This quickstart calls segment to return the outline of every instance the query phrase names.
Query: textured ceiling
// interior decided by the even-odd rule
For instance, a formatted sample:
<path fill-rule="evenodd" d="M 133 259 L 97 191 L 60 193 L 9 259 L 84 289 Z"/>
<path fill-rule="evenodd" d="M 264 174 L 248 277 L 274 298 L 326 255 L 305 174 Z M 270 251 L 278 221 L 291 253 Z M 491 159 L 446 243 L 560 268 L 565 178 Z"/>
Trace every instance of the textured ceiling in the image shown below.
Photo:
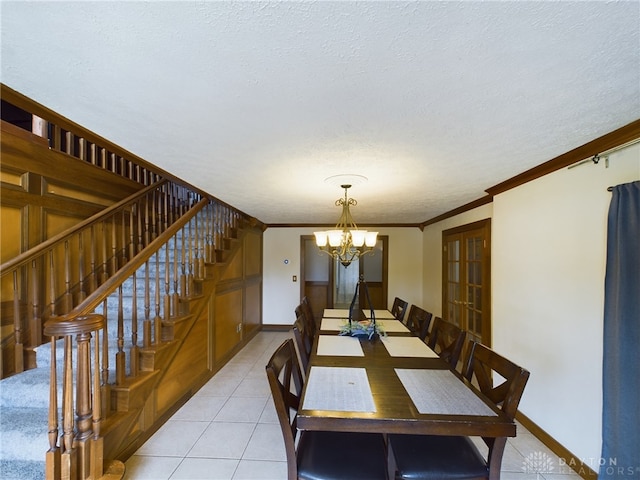
<path fill-rule="evenodd" d="M 419 223 L 484 196 L 485 189 L 640 118 L 640 2 L 474 2 L 470 1 L 370 2 L 1 2 L 1 82 L 266 223 L 335 223 L 340 211 L 332 203 L 344 193 L 323 179 L 342 173 L 368 176 L 368 182 L 352 187 L 350 194 L 360 202 L 352 211 L 357 223 Z"/>

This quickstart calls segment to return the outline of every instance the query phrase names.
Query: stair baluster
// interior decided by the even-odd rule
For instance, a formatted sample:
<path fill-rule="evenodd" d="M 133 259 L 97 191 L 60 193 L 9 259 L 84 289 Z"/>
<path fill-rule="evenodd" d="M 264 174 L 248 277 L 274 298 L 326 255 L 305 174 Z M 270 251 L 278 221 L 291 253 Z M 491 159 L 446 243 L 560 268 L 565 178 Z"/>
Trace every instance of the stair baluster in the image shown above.
<path fill-rule="evenodd" d="M 193 218 L 188 224 L 188 250 L 187 254 L 188 258 L 187 267 L 188 265 L 188 270 L 186 280 L 186 288 L 183 294 L 183 298 L 187 298 L 193 295 L 193 279 L 194 255 L 193 251 L 194 239 L 192 235 L 192 223 L 194 220 Z"/>
<path fill-rule="evenodd" d="M 30 322 L 31 326 L 30 333 L 31 331 L 31 345 L 40 345 L 42 342 L 42 320 L 40 306 L 40 299 L 41 293 L 39 272 L 40 271 L 38 258 L 31 261 L 32 267 L 31 279 L 32 285 L 32 310 Z"/>
<path fill-rule="evenodd" d="M 139 348 L 137 344 L 138 338 L 137 300 L 137 280 L 136 273 L 134 270 L 133 275 L 132 301 L 131 334 L 130 363 L 130 375 L 134 377 L 138 375 L 139 367 L 138 363 L 139 357 Z"/>
<path fill-rule="evenodd" d="M 79 287 L 76 304 L 80 303 L 86 298 L 85 283 L 85 267 L 84 269 L 85 259 L 83 233 L 79 231 L 78 236 L 78 248 L 79 252 L 78 263 L 78 271 Z"/>
<path fill-rule="evenodd" d="M 104 284 L 107 280 L 109 276 L 108 271 L 108 253 L 107 246 L 108 244 L 107 239 L 109 239 L 107 222 L 102 220 L 102 269 L 100 277 L 100 285 Z"/>
<path fill-rule="evenodd" d="M 175 304 L 177 305 L 178 297 L 186 298 L 188 295 L 187 287 L 186 264 L 186 259 L 187 249 L 185 237 L 185 226 L 181 230 L 181 247 L 180 245 L 181 252 L 180 273 L 179 282 L 180 286 L 179 295 L 174 282 L 174 294 Z"/>
<path fill-rule="evenodd" d="M 151 309 L 150 300 L 150 284 L 149 259 L 145 263 L 145 281 L 144 304 L 143 336 L 143 340 L 142 344 L 144 349 L 150 348 L 151 343 L 151 326 L 150 313 Z"/>
<path fill-rule="evenodd" d="M 105 412 L 111 411 L 111 398 L 109 382 L 109 370 L 110 366 L 109 355 L 109 347 L 108 343 L 109 341 L 107 321 L 108 302 L 106 297 L 102 303 L 103 307 L 103 316 L 105 320 L 102 333 L 102 341 L 100 379 L 102 387 L 100 394 L 101 394 L 101 403 Z"/>
<path fill-rule="evenodd" d="M 64 269 L 65 287 L 65 291 L 63 296 L 62 305 L 61 309 L 63 314 L 70 312 L 73 307 L 73 297 L 71 291 L 71 270 L 69 250 L 69 242 L 68 240 L 64 242 Z"/>
<path fill-rule="evenodd" d="M 91 464 L 90 478 L 97 479 L 102 478 L 104 461 L 103 454 L 103 445 L 104 439 L 100 436 L 102 420 L 102 395 L 100 381 L 100 349 L 99 334 L 100 330 L 96 330 L 93 370 L 92 421 L 92 427 L 93 435 L 92 440 L 95 446 L 91 449 L 91 453 L 90 466 Z M 105 335 L 106 321 L 103 331 L 103 338 Z"/>
<path fill-rule="evenodd" d="M 117 232 L 116 215 L 112 216 L 111 235 L 111 245 L 112 249 L 111 264 L 110 276 L 113 276 L 118 269 L 117 256 L 118 256 L 117 237 Z"/>
<path fill-rule="evenodd" d="M 20 298 L 18 286 L 18 278 L 17 271 L 13 271 L 13 312 L 15 344 L 14 359 L 15 365 L 14 367 L 17 374 L 24 371 L 23 339 L 22 338 L 23 332 L 22 325 L 22 321 L 20 313 Z"/>
<path fill-rule="evenodd" d="M 96 226 L 91 224 L 90 231 L 90 269 L 88 278 L 89 288 L 90 292 L 94 291 L 98 285 L 97 279 L 96 250 L 97 248 L 95 232 Z"/>
<path fill-rule="evenodd" d="M 58 414 L 57 383 L 56 352 L 56 348 L 51 348 L 50 353 L 50 373 L 49 396 L 48 427 L 48 431 L 49 449 L 46 453 L 45 460 L 45 474 L 47 479 L 56 479 L 61 478 L 61 452 L 58 446 L 59 421 Z M 51 346 L 55 345 L 55 336 L 50 338 Z"/>
<path fill-rule="evenodd" d="M 73 479 L 77 478 L 76 468 L 77 462 L 77 458 L 76 453 L 73 447 L 74 425 L 73 410 L 73 401 L 72 397 L 73 391 L 73 380 L 72 375 L 73 371 L 72 364 L 72 337 L 69 335 L 64 337 L 63 382 L 63 389 L 62 422 L 63 428 L 61 458 L 61 474 L 62 478 L 66 478 Z"/>
<path fill-rule="evenodd" d="M 116 385 L 119 386 L 124 385 L 126 376 L 125 365 L 126 356 L 124 350 L 124 322 L 123 299 L 123 287 L 121 283 L 118 288 L 118 299 L 117 332 L 117 342 L 116 365 L 115 364 L 116 372 Z"/>
<path fill-rule="evenodd" d="M 134 258 L 136 251 L 136 243 L 135 220 L 135 213 L 136 205 L 132 204 L 130 208 L 129 215 L 129 229 L 128 227 L 129 233 L 129 259 Z"/>
<path fill-rule="evenodd" d="M 156 272 L 155 277 L 156 281 L 155 288 L 155 305 L 154 330 L 154 345 L 160 345 L 161 341 L 161 333 L 162 319 L 160 315 L 160 282 L 159 259 L 159 254 L 158 250 L 155 254 L 155 268 Z M 166 302 L 165 305 L 165 312 L 169 312 L 166 308 Z M 164 249 L 169 248 L 165 244 Z"/>

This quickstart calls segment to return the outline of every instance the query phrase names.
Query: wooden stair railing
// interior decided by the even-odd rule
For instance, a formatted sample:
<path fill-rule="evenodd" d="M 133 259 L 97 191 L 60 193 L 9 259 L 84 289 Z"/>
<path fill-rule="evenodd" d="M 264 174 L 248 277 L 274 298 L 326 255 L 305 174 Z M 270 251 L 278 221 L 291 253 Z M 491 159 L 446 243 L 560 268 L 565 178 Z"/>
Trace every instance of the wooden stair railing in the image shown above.
<path fill-rule="evenodd" d="M 47 318 L 66 314 L 104 283 L 141 250 L 198 202 L 201 197 L 186 187 L 164 180 L 143 189 L 139 192 L 10 260 L 0 266 L 0 280 L 5 288 L 12 291 L 13 304 L 14 372 L 19 373 L 25 369 L 25 348 L 35 348 L 42 343 L 42 326 Z"/>
<path fill-rule="evenodd" d="M 44 140 L 50 149 L 66 154 L 143 185 L 150 185 L 164 178 L 175 179 L 155 166 L 90 131 L 43 106 L 5 85 L 0 83 L 0 95 L 3 100 L 31 115 L 31 132 Z"/>
<path fill-rule="evenodd" d="M 190 300 L 198 297 L 203 279 L 211 277 L 210 266 L 224 260 L 222 248 L 231 242 L 246 219 L 239 212 L 205 198 L 199 201 L 105 281 L 67 314 L 50 317 L 45 326 L 45 334 L 51 336 L 51 368 L 49 429 L 50 449 L 46 455 L 47 479 L 69 478 L 96 479 L 102 475 L 100 468 L 104 446 L 101 435 L 101 424 L 111 416 L 128 410 L 129 404 L 127 396 L 129 387 L 162 367 L 149 357 L 174 341 L 174 335 L 180 324 L 190 318 Z M 58 416 L 56 363 L 56 340 L 59 336 L 64 338 L 64 371 L 62 380 L 63 402 L 60 420 Z M 72 361 L 72 335 L 76 336 L 77 365 L 74 373 Z M 142 342 L 138 341 L 138 311 L 142 317 Z M 75 405 L 70 397 L 75 377 L 77 395 Z M 117 331 L 115 346 L 109 343 L 109 331 Z M 120 466 L 117 462 L 109 467 L 117 472 Z M 64 426 L 58 443 L 58 425 Z M 109 300 L 114 300 L 117 305 L 108 307 Z M 127 327 L 131 334 L 129 339 L 124 334 Z M 90 356 L 92 335 L 96 335 Z M 130 318 L 125 318 L 125 311 L 130 313 Z M 89 379 L 91 370 L 94 378 Z M 91 369 L 90 358 L 94 361 Z"/>

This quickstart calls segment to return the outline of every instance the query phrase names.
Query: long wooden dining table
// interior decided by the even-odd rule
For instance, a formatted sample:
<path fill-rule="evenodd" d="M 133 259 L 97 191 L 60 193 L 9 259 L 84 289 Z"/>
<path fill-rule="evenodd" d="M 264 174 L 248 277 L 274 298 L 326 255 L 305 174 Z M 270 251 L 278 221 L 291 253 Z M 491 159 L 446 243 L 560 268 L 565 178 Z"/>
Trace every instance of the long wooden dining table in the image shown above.
<path fill-rule="evenodd" d="M 339 317 L 339 312 L 327 310 L 315 338 L 297 420 L 297 427 L 302 430 L 343 431 L 362 432 L 499 437 L 516 435 L 516 425 L 474 386 L 458 373 L 449 369 L 449 365 L 400 322 L 391 318 L 376 320 L 386 332 L 386 337 L 355 337 L 338 335 L 340 327 L 348 320 Z"/>

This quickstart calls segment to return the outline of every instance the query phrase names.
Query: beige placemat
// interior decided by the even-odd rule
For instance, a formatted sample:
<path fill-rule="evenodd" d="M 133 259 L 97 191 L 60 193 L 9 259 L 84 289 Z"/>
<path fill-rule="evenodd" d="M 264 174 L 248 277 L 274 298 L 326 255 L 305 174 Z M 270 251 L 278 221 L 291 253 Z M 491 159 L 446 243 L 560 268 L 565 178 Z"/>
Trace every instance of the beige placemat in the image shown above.
<path fill-rule="evenodd" d="M 420 414 L 474 415 L 491 416 L 497 416 L 495 412 L 490 408 L 469 388 L 449 370 L 409 369 L 395 369 L 396 373 Z"/>
<path fill-rule="evenodd" d="M 395 357 L 415 357 L 438 358 L 438 355 L 431 349 L 418 337 L 406 337 L 390 336 L 388 337 L 382 337 L 382 341 L 390 356 Z"/>
<path fill-rule="evenodd" d="M 324 309 L 323 317 L 330 318 L 348 318 L 349 314 L 349 309 Z"/>
<path fill-rule="evenodd" d="M 376 409 L 365 368 L 337 367 L 324 367 L 312 366 L 310 371 L 302 408 L 308 410 L 321 410 L 367 412 L 375 412 Z"/>
<path fill-rule="evenodd" d="M 320 335 L 318 341 L 317 355 L 326 356 L 365 356 L 358 338 L 347 336 Z"/>
<path fill-rule="evenodd" d="M 329 331 L 340 331 L 342 326 L 348 322 L 348 319 L 342 318 L 322 318 L 320 330 Z"/>
<path fill-rule="evenodd" d="M 394 315 L 389 311 L 387 310 L 376 310 L 378 309 L 374 310 L 375 318 L 378 319 L 395 319 Z M 366 317 L 366 318 L 370 318 L 371 314 L 371 310 L 363 310 L 363 311 Z"/>
<path fill-rule="evenodd" d="M 380 320 L 376 319 L 376 323 L 380 325 L 385 332 L 409 332 L 409 329 L 401 322 L 397 320 Z"/>

